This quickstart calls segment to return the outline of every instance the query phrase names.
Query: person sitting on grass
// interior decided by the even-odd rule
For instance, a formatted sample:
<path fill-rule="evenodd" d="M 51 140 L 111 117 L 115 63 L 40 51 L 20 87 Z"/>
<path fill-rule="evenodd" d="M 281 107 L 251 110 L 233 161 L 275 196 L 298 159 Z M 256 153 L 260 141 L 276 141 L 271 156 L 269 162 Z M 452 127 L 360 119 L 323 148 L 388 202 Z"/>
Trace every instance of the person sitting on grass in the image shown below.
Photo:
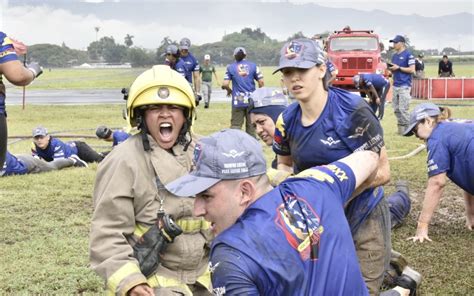
<path fill-rule="evenodd" d="M 428 170 L 428 181 L 422 208 L 419 218 L 415 236 L 408 238 L 414 242 L 432 241 L 428 235 L 428 227 L 437 206 L 442 196 L 445 185 L 448 178 L 465 191 L 464 194 L 466 213 L 466 227 L 471 231 L 474 225 L 474 123 L 445 122 L 447 110 L 447 107 L 442 109 L 433 103 L 422 103 L 414 108 L 410 115 L 410 123 L 403 136 L 409 136 L 414 135 L 418 138 L 426 142 L 428 154 L 427 164 Z"/>
<path fill-rule="evenodd" d="M 33 156 L 25 154 L 19 155 L 14 155 L 7 151 L 6 157 L 6 161 L 2 169 L 0 169 L 0 176 L 22 175 L 27 174 L 32 174 L 52 171 L 55 170 L 59 170 L 64 168 L 73 166 L 80 167 L 87 167 L 86 163 L 77 157 L 77 155 L 73 155 L 68 158 L 64 158 L 56 159 L 50 162 L 47 162 L 43 160 Z"/>
<path fill-rule="evenodd" d="M 41 126 L 37 126 L 33 131 L 33 138 L 32 155 L 36 157 L 41 158 L 48 162 L 52 161 L 59 158 L 68 158 L 75 154 L 80 159 L 88 163 L 103 161 L 103 156 L 95 151 L 87 144 L 81 141 L 73 141 L 65 143 L 60 140 L 53 137 L 48 134 L 47 129 Z"/>

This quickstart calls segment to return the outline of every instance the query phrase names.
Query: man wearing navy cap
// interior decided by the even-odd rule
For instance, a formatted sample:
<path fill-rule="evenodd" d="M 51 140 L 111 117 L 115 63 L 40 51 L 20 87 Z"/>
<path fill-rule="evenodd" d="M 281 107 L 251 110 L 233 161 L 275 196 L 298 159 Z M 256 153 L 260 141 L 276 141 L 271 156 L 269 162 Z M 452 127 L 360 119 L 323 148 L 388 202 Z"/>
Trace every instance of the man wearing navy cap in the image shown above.
<path fill-rule="evenodd" d="M 98 126 L 96 130 L 96 136 L 99 138 L 104 140 L 108 142 L 112 142 L 112 146 L 114 147 L 128 139 L 131 135 L 121 130 L 117 130 L 113 131 L 109 128 L 106 126 Z"/>
<path fill-rule="evenodd" d="M 401 136 L 408 126 L 409 120 L 409 105 L 411 98 L 411 93 L 412 74 L 415 73 L 415 57 L 407 50 L 405 42 L 405 37 L 398 35 L 390 41 L 393 45 L 395 53 L 392 57 L 391 63 L 388 68 L 393 74 L 393 92 L 392 103 L 398 126 L 398 132 Z"/>
<path fill-rule="evenodd" d="M 192 86 L 194 91 L 197 96 L 201 97 L 201 87 L 200 74 L 199 70 L 200 68 L 198 60 L 195 58 L 189 50 L 191 46 L 191 42 L 189 38 L 182 38 L 179 43 L 180 57 L 184 63 L 185 69 L 185 77 Z"/>
<path fill-rule="evenodd" d="M 248 110 L 248 103 L 250 94 L 256 89 L 254 80 L 257 81 L 259 88 L 264 86 L 263 74 L 261 73 L 259 68 L 256 64 L 245 59 L 247 55 L 245 48 L 241 47 L 237 47 L 234 51 L 235 62 L 227 66 L 227 67 L 222 84 L 222 89 L 227 90 L 227 96 L 232 95 L 232 102 L 231 125 L 231 129 L 241 129 L 245 118 L 245 128 L 246 132 L 255 137 L 255 131 L 252 125 L 251 126 Z M 229 86 L 232 81 L 232 88 Z"/>
<path fill-rule="evenodd" d="M 261 146 L 255 139 L 239 130 L 226 129 L 202 139 L 196 146 L 194 156 L 194 171 L 166 185 L 167 190 L 179 196 L 196 196 L 194 204 L 194 215 L 203 217 L 210 222 L 212 231 L 217 235 L 212 244 L 210 265 L 214 293 L 221 295 L 287 295 L 369 295 L 361 274 L 349 226 L 344 216 L 344 203 L 349 200 L 354 190 L 376 171 L 379 156 L 373 151 L 360 151 L 328 165 L 310 168 L 285 181 L 275 188 L 271 186 L 266 175 L 266 163 Z"/>
<path fill-rule="evenodd" d="M 33 144 L 31 150 L 33 156 L 40 158 L 48 162 L 54 161 L 55 159 L 70 158 L 79 159 L 80 161 L 89 163 L 96 162 L 101 162 L 104 156 L 98 153 L 94 150 L 86 143 L 82 141 L 70 141 L 65 143 L 60 140 L 49 135 L 47 129 L 41 126 L 37 126 L 32 132 L 33 140 Z"/>

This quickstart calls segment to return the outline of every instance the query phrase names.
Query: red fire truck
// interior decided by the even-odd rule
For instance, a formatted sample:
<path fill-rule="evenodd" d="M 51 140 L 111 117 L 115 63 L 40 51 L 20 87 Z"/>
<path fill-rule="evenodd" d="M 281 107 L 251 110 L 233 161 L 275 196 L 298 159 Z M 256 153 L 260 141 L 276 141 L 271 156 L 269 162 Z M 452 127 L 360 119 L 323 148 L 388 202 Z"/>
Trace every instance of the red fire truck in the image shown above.
<path fill-rule="evenodd" d="M 382 46 L 380 43 L 378 35 L 374 34 L 372 30 L 352 30 L 348 25 L 341 31 L 336 31 L 328 36 L 325 46 L 329 57 L 338 70 L 337 78 L 332 82 L 334 86 L 351 90 L 355 89 L 352 77 L 357 74 L 364 73 L 378 73 L 388 76 L 387 65 L 382 60 L 381 56 Z"/>

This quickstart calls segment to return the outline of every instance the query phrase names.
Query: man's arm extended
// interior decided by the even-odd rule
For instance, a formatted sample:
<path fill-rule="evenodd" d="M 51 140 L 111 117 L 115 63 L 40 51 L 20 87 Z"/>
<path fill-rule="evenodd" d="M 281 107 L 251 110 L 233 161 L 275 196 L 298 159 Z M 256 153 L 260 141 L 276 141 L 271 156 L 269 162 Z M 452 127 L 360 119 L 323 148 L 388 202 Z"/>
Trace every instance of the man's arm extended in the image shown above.
<path fill-rule="evenodd" d="M 380 156 L 378 160 L 377 171 L 376 169 L 375 175 L 371 178 L 366 179 L 356 190 L 353 195 L 354 196 L 358 195 L 365 190 L 369 188 L 374 188 L 378 186 L 384 185 L 390 181 L 390 167 L 387 152 L 384 145 L 381 149 Z"/>

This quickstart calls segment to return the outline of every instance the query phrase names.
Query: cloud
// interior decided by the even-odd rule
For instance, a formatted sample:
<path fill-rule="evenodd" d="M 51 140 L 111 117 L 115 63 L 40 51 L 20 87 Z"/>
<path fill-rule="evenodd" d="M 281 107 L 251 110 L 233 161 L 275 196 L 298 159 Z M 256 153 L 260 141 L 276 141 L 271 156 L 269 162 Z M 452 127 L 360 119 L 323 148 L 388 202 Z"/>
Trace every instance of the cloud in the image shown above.
<path fill-rule="evenodd" d="M 275 18 L 275 13 L 282 13 L 282 8 L 288 8 L 284 4 L 275 6 L 268 10 L 257 11 L 251 10 L 244 15 L 234 19 L 230 19 L 226 17 L 233 6 L 227 4 L 210 6 L 208 10 L 199 15 L 195 15 L 195 7 L 202 7 L 198 5 L 184 7 L 179 17 L 169 13 L 175 11 L 174 3 L 167 3 L 166 7 L 157 5 L 162 8 L 159 12 L 153 13 L 154 6 L 143 7 L 127 14 L 126 6 L 121 5 L 104 7 L 100 13 L 91 2 L 87 7 L 70 5 L 57 6 L 37 5 L 27 5 L 3 7 L 0 22 L 2 30 L 9 35 L 29 44 L 47 43 L 60 45 L 64 42 L 70 48 L 85 50 L 90 43 L 96 40 L 95 26 L 100 28 L 97 37 L 112 36 L 118 44 L 123 44 L 126 34 L 134 35 L 134 45 L 149 49 L 156 49 L 164 37 L 168 36 L 175 41 L 185 37 L 189 37 L 194 45 L 215 42 L 221 40 L 223 35 L 238 31 L 245 27 L 260 28 L 272 38 L 282 40 L 301 29 L 308 36 L 325 29 L 332 30 L 342 27 L 340 21 L 323 17 L 315 20 L 312 13 L 305 14 L 306 8 L 299 6 L 292 7 L 287 18 Z M 390 38 L 401 32 L 406 32 L 417 49 L 439 48 L 449 46 L 466 50 L 472 50 L 473 31 L 462 27 L 452 34 L 451 26 L 446 24 L 447 28 L 427 29 L 440 24 L 433 18 L 422 18 L 425 27 L 417 27 L 412 18 L 407 16 L 398 27 L 365 17 L 366 13 L 349 10 L 362 17 L 353 19 L 350 14 L 343 20 L 344 24 L 351 19 L 354 26 L 373 29 L 383 38 Z M 296 16 L 298 21 L 290 18 Z M 444 18 L 445 22 L 450 18 Z"/>
<path fill-rule="evenodd" d="M 206 29 L 194 27 L 186 27 L 174 23 L 167 25 L 156 22 L 142 23 L 138 24 L 129 21 L 113 20 L 102 20 L 92 14 L 84 16 L 73 14 L 67 10 L 55 9 L 45 6 L 18 6 L 6 8 L 4 15 L 4 29 L 6 33 L 19 39 L 28 44 L 48 43 L 60 45 L 64 42 L 68 47 L 78 49 L 86 49 L 89 44 L 96 40 L 96 34 L 95 27 L 99 27 L 98 38 L 105 36 L 112 36 L 119 43 L 123 44 L 125 35 L 130 34 L 134 36 L 134 45 L 152 49 L 157 48 L 163 38 L 167 36 L 175 40 L 181 39 L 184 31 L 190 37 L 193 43 L 198 44 L 219 41 L 225 32 L 217 26 L 210 27 Z M 237 26 L 235 30 L 241 30 Z"/>

